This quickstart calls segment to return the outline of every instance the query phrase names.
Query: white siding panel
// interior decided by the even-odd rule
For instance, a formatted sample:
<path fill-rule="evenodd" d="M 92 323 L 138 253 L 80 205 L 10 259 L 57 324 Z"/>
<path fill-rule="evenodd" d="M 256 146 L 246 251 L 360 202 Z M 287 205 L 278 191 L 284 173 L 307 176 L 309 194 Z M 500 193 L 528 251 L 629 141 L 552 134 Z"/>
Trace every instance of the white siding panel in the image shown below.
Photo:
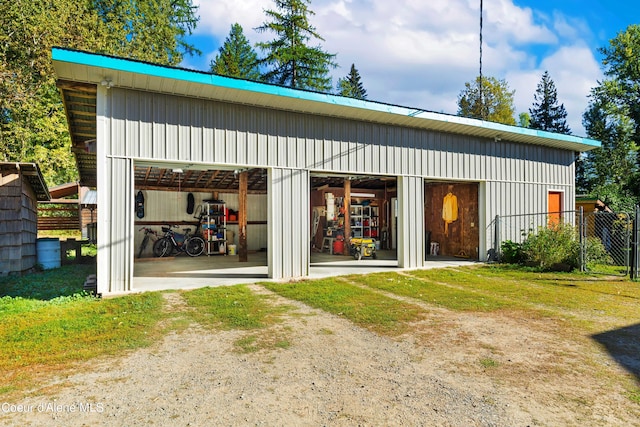
<path fill-rule="evenodd" d="M 154 124 L 153 117 L 154 111 L 153 113 L 154 97 L 145 96 L 140 99 L 140 119 L 139 123 L 140 129 L 140 138 L 138 146 L 134 152 L 134 156 L 144 157 L 149 158 L 153 158 L 153 128 Z"/>
<path fill-rule="evenodd" d="M 152 151 L 151 158 L 164 159 L 168 158 L 166 148 L 166 127 L 165 123 L 166 117 L 166 102 L 164 102 L 164 97 L 155 96 L 153 106 L 153 141 L 151 141 Z"/>
<path fill-rule="evenodd" d="M 309 191 L 309 172 L 274 168 L 268 171 L 268 194 L 270 194 L 268 210 L 269 248 L 268 252 L 269 266 L 269 277 L 278 279 L 282 278 L 307 276 L 309 267 L 309 246 L 308 242 L 309 226 L 309 214 L 300 215 L 309 211 L 310 196 Z"/>
<path fill-rule="evenodd" d="M 109 292 L 126 292 L 131 290 L 131 280 L 133 273 L 132 267 L 133 263 L 133 229 L 132 225 L 133 199 L 132 193 L 133 185 L 133 172 L 132 161 L 125 159 L 107 159 L 106 164 L 108 177 L 111 181 L 111 190 L 107 197 L 109 198 L 107 213 L 109 220 L 109 228 L 105 234 L 109 237 L 103 241 L 109 241 L 109 249 L 111 253 L 109 271 L 110 283 Z"/>
<path fill-rule="evenodd" d="M 201 160 L 203 157 L 203 134 L 204 130 L 203 113 L 204 109 L 202 103 L 193 103 L 190 105 L 191 125 L 189 130 L 190 132 L 190 138 L 188 142 L 190 147 L 190 160 Z"/>
<path fill-rule="evenodd" d="M 124 125 L 125 139 L 122 141 L 124 145 L 124 156 L 137 156 L 139 152 L 140 141 L 139 137 L 140 121 L 140 97 L 138 92 L 130 92 L 122 91 L 126 95 L 125 100 L 126 107 L 125 114 L 126 120 L 121 121 Z"/>
<path fill-rule="evenodd" d="M 109 90 L 107 96 L 110 100 L 110 106 L 113 116 L 109 122 L 111 135 L 111 153 L 119 155 L 126 155 L 125 149 L 126 139 L 126 122 L 125 118 L 126 110 L 126 97 L 121 96 L 127 92 L 119 90 Z"/>
<path fill-rule="evenodd" d="M 424 180 L 420 178 L 402 176 L 398 178 L 398 202 L 399 206 L 398 219 L 398 266 L 404 268 L 417 268 L 423 266 L 425 257 L 424 222 Z"/>

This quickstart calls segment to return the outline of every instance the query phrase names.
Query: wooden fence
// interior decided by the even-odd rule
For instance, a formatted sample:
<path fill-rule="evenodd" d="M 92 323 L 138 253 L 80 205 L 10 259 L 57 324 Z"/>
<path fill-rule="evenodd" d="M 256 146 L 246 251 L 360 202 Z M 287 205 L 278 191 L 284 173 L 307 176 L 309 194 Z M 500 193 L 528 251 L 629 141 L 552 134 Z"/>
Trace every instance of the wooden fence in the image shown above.
<path fill-rule="evenodd" d="M 76 203 L 55 204 L 39 203 L 38 210 L 38 230 L 80 230 L 81 228 L 78 204 Z"/>

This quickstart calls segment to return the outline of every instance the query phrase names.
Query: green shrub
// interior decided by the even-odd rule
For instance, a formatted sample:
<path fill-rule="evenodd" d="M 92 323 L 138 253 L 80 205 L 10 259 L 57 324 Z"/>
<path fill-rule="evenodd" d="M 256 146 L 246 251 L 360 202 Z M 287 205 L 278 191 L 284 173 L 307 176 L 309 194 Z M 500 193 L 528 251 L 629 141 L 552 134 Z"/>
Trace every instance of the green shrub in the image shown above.
<path fill-rule="evenodd" d="M 547 270 L 554 269 L 561 265 L 570 269 L 574 269 L 580 266 L 580 246 L 575 228 L 572 225 L 564 223 L 560 223 L 544 227 L 538 227 L 537 233 L 530 232 L 522 245 L 522 249 L 525 255 L 525 262 L 538 267 L 543 270 Z"/>
<path fill-rule="evenodd" d="M 588 237 L 586 244 L 586 257 L 585 261 L 587 266 L 596 264 L 600 264 L 613 265 L 613 260 L 607 251 L 605 247 L 600 239 L 596 237 Z"/>
<path fill-rule="evenodd" d="M 502 242 L 501 247 L 501 256 L 500 261 L 505 263 L 514 264 L 520 264 L 525 262 L 526 257 L 523 248 L 522 244 L 508 240 Z"/>

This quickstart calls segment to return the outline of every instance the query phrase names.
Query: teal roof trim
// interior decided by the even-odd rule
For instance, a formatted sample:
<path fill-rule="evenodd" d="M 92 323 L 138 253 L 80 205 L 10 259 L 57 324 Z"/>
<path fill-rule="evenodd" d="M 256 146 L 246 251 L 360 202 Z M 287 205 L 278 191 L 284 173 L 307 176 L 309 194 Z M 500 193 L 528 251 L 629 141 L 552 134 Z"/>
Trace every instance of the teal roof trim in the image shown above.
<path fill-rule="evenodd" d="M 335 95 L 297 89 L 217 75 L 205 72 L 155 64 L 100 54 L 54 47 L 52 51 L 52 60 L 131 73 L 184 81 L 194 83 L 288 98 L 334 105 L 429 120 L 437 122 L 485 129 L 500 133 L 533 137 L 582 145 L 593 148 L 602 146 L 599 141 L 587 138 L 507 125 L 419 109 L 351 98 Z"/>

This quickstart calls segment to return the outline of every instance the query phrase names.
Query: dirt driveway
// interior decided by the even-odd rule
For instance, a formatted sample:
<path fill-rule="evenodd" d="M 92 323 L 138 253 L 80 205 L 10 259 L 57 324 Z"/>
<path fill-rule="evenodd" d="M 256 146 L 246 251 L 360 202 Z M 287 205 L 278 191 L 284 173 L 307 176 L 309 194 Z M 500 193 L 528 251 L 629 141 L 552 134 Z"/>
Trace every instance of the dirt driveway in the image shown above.
<path fill-rule="evenodd" d="M 248 425 L 285 426 L 396 426 L 640 426 L 640 406 L 629 399 L 620 382 L 609 379 L 621 369 L 588 337 L 563 336 L 556 320 L 527 319 L 506 314 L 460 314 L 411 301 L 427 310 L 428 316 L 409 334 L 396 338 L 383 337 L 353 325 L 348 320 L 275 296 L 274 304 L 284 303 L 295 306 L 270 333 L 287 337 L 288 347 L 241 354 L 235 343 L 252 332 L 242 331 L 206 331 L 196 325 L 170 335 L 153 346 L 122 356 L 93 361 L 78 371 L 49 380 L 17 401 L 4 402 L 0 412 L 0 425 L 116 426 L 243 426 Z M 178 293 L 166 293 L 168 308 L 179 312 L 184 302 Z M 270 292 L 257 284 L 249 287 L 258 294 Z"/>

